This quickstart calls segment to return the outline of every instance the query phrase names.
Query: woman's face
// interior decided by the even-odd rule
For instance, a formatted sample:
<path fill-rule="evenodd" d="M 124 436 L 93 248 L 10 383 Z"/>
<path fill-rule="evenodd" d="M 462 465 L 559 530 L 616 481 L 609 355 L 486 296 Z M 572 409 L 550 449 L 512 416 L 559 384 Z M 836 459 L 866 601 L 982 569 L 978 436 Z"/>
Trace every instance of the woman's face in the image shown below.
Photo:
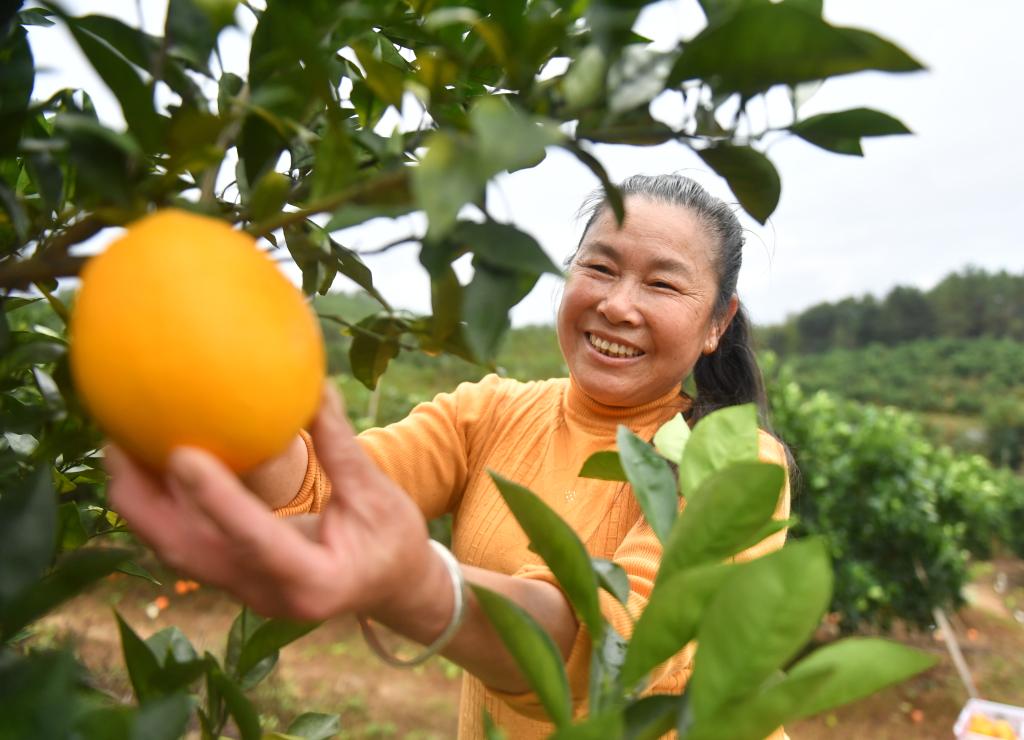
<path fill-rule="evenodd" d="M 688 210 L 635 195 L 626 199 L 626 220 L 620 229 L 611 211 L 605 208 L 589 229 L 571 266 L 559 310 L 557 325 L 561 349 L 571 373 L 582 390 L 595 400 L 612 406 L 632 406 L 652 401 L 669 392 L 687 376 L 703 351 L 713 351 L 737 304 L 734 297 L 725 316 L 716 322 L 712 312 L 717 295 L 717 277 L 713 264 L 715 239 Z"/>

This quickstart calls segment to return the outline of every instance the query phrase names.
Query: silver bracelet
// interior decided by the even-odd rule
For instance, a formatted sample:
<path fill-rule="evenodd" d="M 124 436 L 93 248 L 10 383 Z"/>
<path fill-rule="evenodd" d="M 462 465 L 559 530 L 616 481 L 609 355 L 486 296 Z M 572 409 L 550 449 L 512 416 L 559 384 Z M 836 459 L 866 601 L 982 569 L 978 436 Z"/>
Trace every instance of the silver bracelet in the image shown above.
<path fill-rule="evenodd" d="M 431 539 L 430 543 L 442 558 L 451 579 L 454 595 L 453 614 L 446 628 L 436 639 L 419 654 L 407 659 L 400 658 L 384 648 L 366 617 L 358 615 L 358 622 L 365 640 L 374 653 L 385 662 L 395 667 L 412 667 L 423 663 L 441 651 L 454 637 L 465 618 L 465 581 L 459 563 L 451 552 L 443 544 Z"/>

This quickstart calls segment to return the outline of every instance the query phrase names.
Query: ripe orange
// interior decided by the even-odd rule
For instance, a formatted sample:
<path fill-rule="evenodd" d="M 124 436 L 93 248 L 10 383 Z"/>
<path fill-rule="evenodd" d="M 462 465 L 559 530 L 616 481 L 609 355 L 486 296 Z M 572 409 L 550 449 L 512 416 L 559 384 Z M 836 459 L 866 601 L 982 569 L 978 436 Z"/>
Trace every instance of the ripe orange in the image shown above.
<path fill-rule="evenodd" d="M 134 456 L 155 470 L 162 470 L 174 445 L 190 445 L 207 449 L 239 473 L 285 450 L 300 428 L 311 419 L 319 403 L 325 369 L 325 353 L 318 323 L 299 292 L 249 236 L 218 220 L 168 208 L 131 224 L 124 235 L 85 265 L 69 328 L 71 373 L 85 405 L 105 433 Z"/>

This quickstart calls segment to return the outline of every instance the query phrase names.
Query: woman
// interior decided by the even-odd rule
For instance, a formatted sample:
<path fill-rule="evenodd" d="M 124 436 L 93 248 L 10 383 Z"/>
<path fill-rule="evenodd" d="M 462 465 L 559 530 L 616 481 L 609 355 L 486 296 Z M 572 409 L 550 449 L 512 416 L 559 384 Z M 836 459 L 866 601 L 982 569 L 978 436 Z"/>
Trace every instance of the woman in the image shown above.
<path fill-rule="evenodd" d="M 594 452 L 614 448 L 618 423 L 649 439 L 660 425 L 682 410 L 692 421 L 721 406 L 763 400 L 759 374 L 748 344 L 749 327 L 735 292 L 743 242 L 741 227 L 731 210 L 686 177 L 633 177 L 621 184 L 627 217 L 620 227 L 606 202 L 593 199 L 582 239 L 571 260 L 557 323 L 560 346 L 572 377 L 526 384 L 491 376 L 420 406 L 404 421 L 354 437 L 335 392 L 329 387 L 312 429 L 285 454 L 245 478 L 246 485 L 280 514 L 320 513 L 320 517 L 277 518 L 222 465 L 197 449 L 175 451 L 167 481 L 154 480 L 116 449 L 110 449 L 111 501 L 140 535 L 174 568 L 228 590 L 263 614 L 316 620 L 348 612 L 362 614 L 426 646 L 452 631 L 442 654 L 467 669 L 460 709 L 460 737 L 482 737 L 482 708 L 513 738 L 545 737 L 551 730 L 536 699 L 468 589 L 460 607 L 458 577 L 501 593 L 527 610 L 548 631 L 566 660 L 574 697 L 585 697 L 590 641 L 550 573 L 539 561 L 487 475 L 490 469 L 535 491 L 574 527 L 592 555 L 612 559 L 628 571 L 631 587 L 629 610 L 634 618 L 646 604 L 660 561 L 661 547 L 625 484 L 578 478 L 582 462 Z M 425 519 L 453 511 L 453 551 L 462 567 L 454 566 L 428 544 Z M 690 649 L 665 665 L 652 683 L 652 692 L 680 691 L 692 669 Z M 632 622 L 626 610 L 602 593 L 602 607 L 616 629 L 628 636 Z M 763 432 L 762 459 L 784 464 L 782 446 Z M 781 532 L 739 556 L 745 560 L 783 545 Z M 697 392 L 693 400 L 681 392 L 681 381 L 693 371 Z M 788 516 L 788 485 L 775 515 Z"/>

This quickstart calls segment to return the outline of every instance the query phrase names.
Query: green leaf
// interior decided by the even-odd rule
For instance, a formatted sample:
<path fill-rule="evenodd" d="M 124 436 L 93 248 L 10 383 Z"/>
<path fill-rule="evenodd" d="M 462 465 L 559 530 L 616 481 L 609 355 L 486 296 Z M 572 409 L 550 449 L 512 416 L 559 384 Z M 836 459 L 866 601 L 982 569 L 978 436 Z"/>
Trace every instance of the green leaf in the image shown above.
<path fill-rule="evenodd" d="M 832 590 L 832 570 L 823 539 L 810 538 L 792 544 L 776 552 L 742 565 L 716 594 L 707 609 L 697 634 L 698 646 L 695 671 L 690 680 L 694 715 L 699 721 L 712 716 L 753 691 L 796 653 L 810 637 L 828 605 Z"/>
<path fill-rule="evenodd" d="M 700 488 L 687 499 L 686 507 L 666 542 L 657 581 L 678 571 L 706 563 L 717 562 L 741 552 L 743 547 L 748 546 L 755 536 L 760 536 L 771 519 L 777 505 L 784 479 L 784 472 L 781 467 L 770 463 L 746 462 L 734 464 L 715 473 L 704 481 Z"/>
<path fill-rule="evenodd" d="M 604 93 L 608 63 L 604 53 L 597 44 L 590 44 L 574 57 L 566 73 L 561 80 L 561 89 L 567 108 L 571 111 L 581 110 L 599 101 Z"/>
<path fill-rule="evenodd" d="M 285 174 L 271 170 L 259 178 L 250 190 L 248 201 L 249 218 L 254 221 L 260 221 L 278 214 L 286 203 L 291 191 L 292 185 L 291 178 Z"/>
<path fill-rule="evenodd" d="M 673 56 L 669 53 L 652 50 L 649 45 L 629 45 L 621 50 L 621 54 L 609 71 L 608 78 L 609 97 L 608 108 L 612 113 L 622 113 L 646 105 L 665 89 L 665 82 L 673 66 Z"/>
<path fill-rule="evenodd" d="M 866 108 L 858 108 L 838 112 L 816 115 L 793 124 L 790 129 L 793 133 L 807 141 L 820 147 L 838 153 L 860 156 L 863 154 L 860 139 L 864 137 L 910 134 L 910 130 L 900 120 L 881 112 Z"/>
<path fill-rule="evenodd" d="M 332 256 L 336 259 L 335 266 L 338 272 L 351 280 L 375 299 L 385 308 L 390 310 L 390 306 L 384 297 L 374 286 L 372 272 L 363 262 L 357 253 L 343 246 L 332 239 L 328 238 Z"/>
<path fill-rule="evenodd" d="M 701 419 L 693 429 L 680 464 L 680 492 L 687 498 L 694 493 L 708 476 L 734 462 L 759 460 L 757 416 L 756 407 L 751 404 L 723 408 Z"/>
<path fill-rule="evenodd" d="M 349 359 L 354 377 L 371 390 L 375 389 L 379 378 L 385 371 L 389 362 L 399 354 L 400 348 L 397 337 L 379 333 L 391 326 L 387 318 L 371 316 L 359 322 L 358 326 L 363 328 L 367 331 L 354 331 L 349 353 Z"/>
<path fill-rule="evenodd" d="M 558 143 L 565 137 L 553 123 L 528 116 L 502 96 L 488 95 L 478 100 L 470 112 L 470 124 L 476 136 L 478 157 L 486 178 L 505 170 L 511 172 L 535 166 L 544 160 L 546 146 Z"/>
<path fill-rule="evenodd" d="M 152 87 L 144 83 L 130 62 L 112 47 L 88 30 L 76 19 L 64 16 L 68 27 L 83 53 L 118 100 L 130 131 L 148 151 L 156 151 L 161 145 L 163 133 L 167 119 L 159 115 L 154 108 Z"/>
<path fill-rule="evenodd" d="M 655 448 L 659 454 L 677 465 L 681 463 L 684 451 L 691 434 L 691 430 L 681 413 L 677 415 L 661 426 L 654 435 L 653 442 Z"/>
<path fill-rule="evenodd" d="M 157 657 L 150 648 L 134 631 L 127 623 L 120 614 L 115 611 L 115 615 L 120 633 L 124 660 L 132 686 L 137 698 L 141 702 L 155 695 L 154 682 L 160 667 Z"/>
<path fill-rule="evenodd" d="M 341 725 L 340 716 L 336 714 L 328 714 L 312 712 L 306 712 L 297 717 L 288 727 L 287 734 L 307 740 L 327 740 L 341 732 Z"/>
<path fill-rule="evenodd" d="M 0 733 L 5 739 L 18 740 L 22 738 L 65 738 L 73 736 L 71 732 L 72 707 L 76 705 L 80 670 L 71 654 L 62 650 L 53 652 L 35 651 L 27 657 L 18 656 L 12 651 L 4 651 L 0 656 L 0 714 L 3 718 Z"/>
<path fill-rule="evenodd" d="M 460 221 L 449 236 L 451 240 L 465 245 L 482 262 L 493 268 L 530 275 L 539 275 L 545 273 L 561 276 L 562 272 L 546 253 L 534 237 L 510 224 L 503 224 L 491 221 L 483 223 Z"/>
<path fill-rule="evenodd" d="M 617 223 L 622 224 L 625 218 L 624 204 L 621 192 L 611 180 L 604 167 L 598 159 L 576 142 L 567 142 L 562 146 L 571 153 L 599 179 L 605 192 L 606 201 L 616 217 Z"/>
<path fill-rule="evenodd" d="M 131 740 L 175 740 L 184 736 L 194 705 L 194 699 L 185 693 L 178 693 L 150 700 L 142 704 L 135 715 L 131 731 Z"/>
<path fill-rule="evenodd" d="M 537 276 L 494 268 L 479 259 L 474 259 L 474 276 L 464 290 L 462 306 L 462 318 L 466 323 L 465 330 L 467 342 L 478 361 L 489 362 L 495 357 L 501 340 L 510 325 L 508 312 L 527 295 L 536 283 Z"/>
<path fill-rule="evenodd" d="M 626 473 L 622 466 L 619 453 L 614 451 L 599 451 L 589 456 L 583 465 L 579 473 L 580 477 L 614 481 L 627 481 Z"/>
<path fill-rule="evenodd" d="M 619 676 L 628 643 L 617 631 L 609 626 L 604 632 L 600 642 L 593 642 L 589 678 L 588 713 L 599 714 L 621 702 L 621 692 L 619 688 Z"/>
<path fill-rule="evenodd" d="M 628 705 L 624 714 L 624 740 L 657 740 L 676 727 L 682 698 L 677 695 L 656 694 L 645 697 Z"/>
<path fill-rule="evenodd" d="M 623 737 L 623 719 L 621 710 L 615 709 L 599 713 L 591 714 L 579 722 L 559 728 L 549 736 L 549 740 L 604 740 Z"/>
<path fill-rule="evenodd" d="M 774 682 L 769 680 L 763 689 L 751 694 L 734 704 L 722 707 L 711 716 L 697 718 L 686 734 L 687 740 L 735 740 L 742 738 L 760 739 L 766 737 L 796 715 L 800 704 L 813 695 L 821 682 L 828 679 L 828 671 L 824 670 L 797 677 L 786 677 Z"/>
<path fill-rule="evenodd" d="M 678 512 L 679 502 L 676 479 L 666 461 L 653 448 L 625 426 L 620 424 L 617 433 L 617 441 L 622 465 L 632 486 L 634 495 L 647 521 L 654 531 L 660 542 L 665 543 L 668 539 Z"/>
<path fill-rule="evenodd" d="M 591 558 L 591 563 L 597 577 L 599 586 L 603 588 L 620 602 L 626 605 L 630 591 L 630 583 L 625 570 L 614 562 L 600 558 Z"/>
<path fill-rule="evenodd" d="M 58 506 L 58 535 L 59 549 L 63 551 L 74 550 L 85 544 L 89 538 L 81 519 L 78 506 L 75 502 L 66 502 Z"/>
<path fill-rule="evenodd" d="M 488 177 L 477 165 L 475 151 L 470 149 L 451 132 L 440 129 L 431 134 L 426 141 L 427 151 L 413 173 L 413 190 L 417 205 L 425 211 L 428 218 L 428 239 L 439 239 L 455 224 L 457 215 L 461 207 L 468 202 L 475 201 L 482 193 Z"/>
<path fill-rule="evenodd" d="M 356 180 L 358 163 L 349 131 L 341 121 L 332 119 L 326 125 L 316 150 L 316 159 L 312 174 L 311 197 L 315 201 L 327 195 L 339 192 Z"/>
<path fill-rule="evenodd" d="M 207 674 L 209 683 L 223 700 L 229 714 L 233 717 L 238 728 L 241 740 L 260 740 L 261 736 L 260 720 L 256 709 L 240 688 L 238 684 L 220 670 L 212 661 Z"/>
<path fill-rule="evenodd" d="M 364 40 L 353 43 L 352 47 L 355 52 L 360 64 L 366 72 L 365 82 L 380 100 L 401 110 L 404 90 L 404 75 L 402 70 L 384 61 L 382 57 L 385 45 L 391 46 L 391 41 L 372 33 L 370 40 Z"/>
<path fill-rule="evenodd" d="M 866 31 L 831 26 L 820 17 L 793 3 L 758 3 L 745 4 L 720 22 L 711 24 L 685 45 L 668 79 L 668 85 L 673 87 L 688 80 L 699 79 L 709 81 L 716 93 L 736 92 L 748 98 L 781 83 L 788 85 L 866 70 L 901 72 L 920 70 L 922 66 L 899 47 Z"/>
<path fill-rule="evenodd" d="M 698 153 L 705 163 L 726 180 L 731 190 L 745 210 L 760 223 L 764 224 L 777 207 L 781 192 L 781 182 L 775 167 L 765 155 L 750 147 L 727 144 L 719 144 L 713 147 L 700 150 Z"/>
<path fill-rule="evenodd" d="M 55 551 L 57 518 L 56 498 L 48 464 L 39 468 L 32 475 L 7 489 L 0 498 L 0 614 L 4 614 L 5 634 L 14 634 L 6 629 L 6 614 L 14 598 L 39 579 L 50 563 Z"/>
<path fill-rule="evenodd" d="M 0 66 L 3 70 L 0 80 L 0 156 L 13 153 L 18 143 L 22 126 L 33 88 L 35 74 L 34 61 L 25 29 L 17 25 L 5 39 L 0 40 Z"/>
<path fill-rule="evenodd" d="M 706 607 L 723 582 L 740 566 L 711 564 L 689 569 L 659 580 L 651 594 L 648 603 L 637 622 L 622 666 L 621 679 L 623 688 L 630 689 L 658 665 L 667 660 L 684 648 L 695 637 Z"/>
<path fill-rule="evenodd" d="M 530 540 L 531 548 L 538 553 L 555 576 L 567 597 L 589 630 L 594 641 L 599 641 L 605 626 L 598 599 L 597 580 L 588 552 L 573 529 L 535 494 L 527 489 L 506 479 L 491 471 L 490 475 L 506 503 Z"/>
<path fill-rule="evenodd" d="M 539 626 L 527 612 L 503 596 L 482 587 L 473 585 L 473 591 L 482 609 L 508 650 L 512 655 L 553 722 L 559 727 L 567 726 L 572 718 L 572 706 L 569 686 L 561 654 L 548 633 Z"/>
<path fill-rule="evenodd" d="M 296 622 L 287 620 L 269 619 L 259 625 L 243 644 L 235 672 L 246 684 L 245 677 L 260 663 L 271 656 L 276 655 L 281 648 L 300 638 L 320 625 L 315 622 Z"/>
<path fill-rule="evenodd" d="M 879 638 L 851 637 L 834 643 L 819 649 L 793 666 L 787 677 L 793 681 L 805 676 L 820 675 L 823 670 L 828 672 L 808 698 L 802 702 L 794 719 L 806 717 L 861 699 L 887 686 L 898 683 L 935 665 L 937 658 L 918 650 Z"/>
<path fill-rule="evenodd" d="M 161 586 L 162 582 L 156 578 L 153 574 L 133 561 L 128 561 L 119 566 L 116 570 L 127 575 L 145 580 L 157 586 Z"/>
<path fill-rule="evenodd" d="M 193 0 L 169 0 L 166 19 L 165 34 L 169 53 L 186 60 L 193 68 L 209 75 L 208 64 L 210 56 L 214 49 L 220 28 L 214 26 L 208 13 L 204 11 L 201 4 Z"/>

